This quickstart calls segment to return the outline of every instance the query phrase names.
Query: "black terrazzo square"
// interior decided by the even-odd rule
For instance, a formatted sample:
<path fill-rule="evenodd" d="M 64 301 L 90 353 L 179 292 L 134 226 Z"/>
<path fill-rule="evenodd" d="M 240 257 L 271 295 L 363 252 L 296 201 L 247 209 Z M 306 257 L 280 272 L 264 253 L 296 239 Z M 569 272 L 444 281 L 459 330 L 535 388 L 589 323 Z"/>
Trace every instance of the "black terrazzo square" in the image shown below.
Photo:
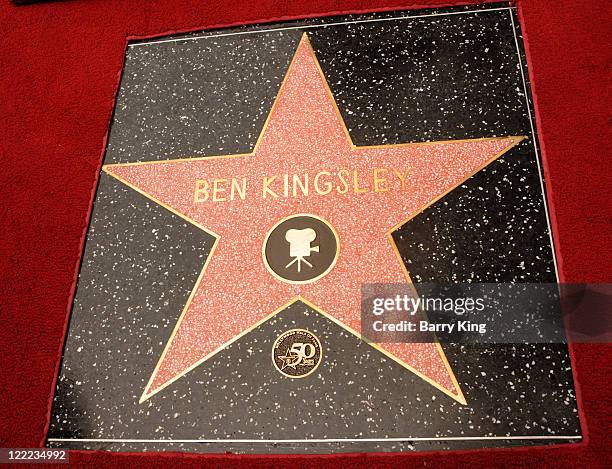
<path fill-rule="evenodd" d="M 582 439 L 570 361 L 566 344 L 443 345 L 444 351 L 469 403 L 462 406 L 302 302 L 294 304 L 251 331 L 147 401 L 138 402 L 214 243 L 215 238 L 102 172 L 94 204 L 53 407 L 47 445 L 54 447 L 124 451 L 169 451 L 282 453 L 433 450 L 572 443 Z M 339 17 L 204 32 L 133 43 L 128 47 L 104 164 L 123 163 L 251 152 L 303 33 L 307 33 L 354 144 L 360 146 L 520 135 L 529 137 L 400 228 L 393 237 L 414 282 L 557 282 L 557 277 L 523 43 L 515 9 L 502 4 L 485 7 L 467 7 Z M 326 355 L 315 379 L 290 381 L 281 376 L 269 361 L 272 343 L 283 331 L 296 328 L 311 329 L 326 346 Z"/>

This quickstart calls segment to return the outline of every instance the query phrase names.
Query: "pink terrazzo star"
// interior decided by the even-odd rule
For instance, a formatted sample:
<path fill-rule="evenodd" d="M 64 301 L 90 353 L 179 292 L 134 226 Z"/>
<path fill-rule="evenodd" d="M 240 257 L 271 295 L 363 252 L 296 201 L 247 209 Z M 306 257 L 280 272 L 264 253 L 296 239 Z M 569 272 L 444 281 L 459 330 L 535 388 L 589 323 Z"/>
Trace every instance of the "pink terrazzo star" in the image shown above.
<path fill-rule="evenodd" d="M 390 236 L 391 232 L 518 143 L 523 137 L 494 138 L 433 143 L 359 147 L 353 145 L 308 40 L 304 34 L 259 140 L 251 154 L 111 165 L 103 167 L 106 172 L 199 227 L 215 235 L 217 240 L 170 339 L 142 395 L 141 402 L 152 396 L 297 299 L 302 299 L 342 326 L 356 333 L 360 331 L 360 288 L 363 283 L 402 283 L 410 280 Z M 323 277 L 309 284 L 291 284 L 274 277 L 265 267 L 262 257 L 262 245 L 269 230 L 281 219 L 300 213 L 313 214 L 329 222 L 339 235 L 340 249 L 336 265 Z M 439 344 L 435 343 L 376 343 L 378 349 L 461 403 L 466 402 Z M 311 186 L 307 195 L 300 191 L 285 198 L 282 188 L 283 174 L 310 175 L 310 185 L 315 174 L 323 172 L 319 181 L 325 189 L 318 192 Z M 208 197 L 201 191 L 198 198 L 194 196 L 198 180 L 207 182 Z M 264 198 L 262 179 L 277 176 Z M 380 169 L 376 186 L 372 175 L 376 168 Z M 217 183 L 218 191 L 213 195 L 214 179 L 223 179 Z M 342 184 L 338 175 L 343 169 L 346 182 Z M 402 182 L 396 171 L 407 175 Z M 322 180 L 328 180 L 333 186 L 323 185 Z M 245 189 L 244 199 L 238 189 Z"/>

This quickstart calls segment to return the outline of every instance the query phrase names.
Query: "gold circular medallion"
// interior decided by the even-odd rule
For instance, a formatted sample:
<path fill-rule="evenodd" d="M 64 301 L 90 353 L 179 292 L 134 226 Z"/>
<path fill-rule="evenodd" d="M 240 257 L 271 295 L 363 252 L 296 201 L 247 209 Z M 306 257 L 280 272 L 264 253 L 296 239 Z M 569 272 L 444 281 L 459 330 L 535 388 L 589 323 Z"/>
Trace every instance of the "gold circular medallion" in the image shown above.
<path fill-rule="evenodd" d="M 263 243 L 262 251 L 264 264 L 269 272 L 277 279 L 287 283 L 296 284 L 311 283 L 325 276 L 334 266 L 337 260 L 339 252 L 339 238 L 331 224 L 319 217 L 311 214 L 296 214 L 278 221 L 269 231 Z"/>
<path fill-rule="evenodd" d="M 320 340 L 311 332 L 304 329 L 293 329 L 285 332 L 278 337 L 274 343 L 272 350 L 272 360 L 275 367 L 281 374 L 291 378 L 302 378 L 307 376 L 314 372 L 319 365 L 323 355 Z"/>

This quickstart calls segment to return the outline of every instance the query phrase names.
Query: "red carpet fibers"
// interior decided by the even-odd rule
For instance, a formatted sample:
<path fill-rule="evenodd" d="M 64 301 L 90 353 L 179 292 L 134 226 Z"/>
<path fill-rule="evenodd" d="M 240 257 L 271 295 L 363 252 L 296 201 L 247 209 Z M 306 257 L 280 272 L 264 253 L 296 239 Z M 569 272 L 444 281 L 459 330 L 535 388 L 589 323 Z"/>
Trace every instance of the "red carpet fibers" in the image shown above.
<path fill-rule="evenodd" d="M 373 9 L 417 7 L 408 0 L 264 0 L 258 1 L 206 0 L 80 0 L 52 2 L 19 7 L 0 0 L 0 226 L 0 447 L 35 447 L 42 444 L 64 331 L 93 193 L 99 169 L 127 36 L 148 36 L 215 26 Z M 556 241 L 562 259 L 561 270 L 564 281 L 612 281 L 611 211 L 608 198 L 612 192 L 608 138 L 610 134 L 610 41 L 611 3 L 605 0 L 520 0 L 518 4 L 527 44 L 553 213 Z M 541 448 L 395 455 L 364 455 L 317 457 L 279 457 L 109 454 L 101 452 L 71 453 L 72 462 L 83 466 L 178 467 L 197 465 L 225 467 L 230 463 L 243 467 L 342 465 L 369 467 L 374 463 L 387 466 L 404 464 L 448 467 L 476 465 L 583 467 L 610 467 L 611 402 L 608 381 L 612 373 L 610 345 L 576 345 L 573 351 L 587 439 L 581 445 Z M 460 2 L 424 0 L 430 6 Z"/>

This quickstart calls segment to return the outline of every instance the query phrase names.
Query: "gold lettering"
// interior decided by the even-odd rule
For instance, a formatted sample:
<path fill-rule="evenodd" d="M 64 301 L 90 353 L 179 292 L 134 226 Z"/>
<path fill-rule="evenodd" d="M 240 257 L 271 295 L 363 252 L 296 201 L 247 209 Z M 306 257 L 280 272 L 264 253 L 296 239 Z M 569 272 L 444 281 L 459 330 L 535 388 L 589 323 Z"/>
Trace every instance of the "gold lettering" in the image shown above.
<path fill-rule="evenodd" d="M 213 182 L 213 194 L 212 198 L 213 202 L 217 202 L 224 201 L 226 200 L 224 196 L 221 196 L 217 194 L 223 193 L 227 190 L 223 187 L 219 187 L 220 184 L 224 184 L 228 181 L 225 179 L 214 179 Z"/>
<path fill-rule="evenodd" d="M 209 184 L 208 180 L 196 179 L 195 186 L 194 199 L 194 203 L 198 203 L 207 201 L 209 197 Z"/>
<path fill-rule="evenodd" d="M 402 190 L 406 190 L 405 183 L 407 178 L 412 171 L 412 169 L 410 168 L 406 168 L 403 173 L 394 168 L 395 173 L 399 179 L 401 183 L 401 188 Z"/>
<path fill-rule="evenodd" d="M 269 188 L 270 184 L 272 184 L 276 178 L 276 176 L 264 176 L 263 181 L 263 198 L 266 198 L 267 194 L 269 194 L 273 197 L 278 199 L 278 194 L 277 194 Z"/>
<path fill-rule="evenodd" d="M 311 195 L 311 188 L 317 195 L 327 195 L 333 192 L 340 194 L 345 194 L 350 190 L 356 194 L 365 193 L 369 191 L 380 193 L 396 189 L 397 185 L 396 180 L 388 175 L 393 174 L 401 184 L 399 190 L 407 190 L 408 178 L 412 172 L 411 168 L 402 169 L 388 168 L 372 168 L 367 178 L 358 169 L 341 169 L 334 173 L 323 170 L 317 171 L 312 179 L 309 173 L 294 174 L 290 173 L 262 177 L 262 197 L 275 199 L 281 197 L 298 197 Z M 247 177 L 196 179 L 193 198 L 194 203 L 232 201 L 238 198 L 246 201 L 247 193 Z"/>
<path fill-rule="evenodd" d="M 241 186 L 236 178 L 232 178 L 230 192 L 230 200 L 234 200 L 236 192 L 243 201 L 246 197 L 246 177 L 243 177 L 241 181 L 242 185 Z"/>
<path fill-rule="evenodd" d="M 380 185 L 385 183 L 386 182 L 386 178 L 382 177 L 379 176 L 384 173 L 388 170 L 384 168 L 375 168 L 373 173 L 374 175 L 374 191 L 377 192 L 384 192 L 388 191 L 388 188 L 382 187 Z"/>
<path fill-rule="evenodd" d="M 332 190 L 332 183 L 329 181 L 324 182 L 325 190 L 321 190 L 319 184 L 319 178 L 324 175 L 328 176 L 332 176 L 329 172 L 325 171 L 320 171 L 315 175 L 314 180 L 314 187 L 316 192 L 321 195 L 325 195 L 329 194 Z"/>
<path fill-rule="evenodd" d="M 338 171 L 338 178 L 339 178 L 342 185 L 343 186 L 337 186 L 336 189 L 339 194 L 345 194 L 348 190 L 349 186 L 348 183 L 349 171 L 344 169 Z"/>
<path fill-rule="evenodd" d="M 359 171 L 355 170 L 353 172 L 353 180 L 354 192 L 357 193 L 362 193 L 367 192 L 367 189 L 359 187 L 358 172 Z"/>
<path fill-rule="evenodd" d="M 303 182 L 301 181 L 299 176 L 295 174 L 293 176 L 293 197 L 297 197 L 297 186 L 299 186 L 301 191 L 304 196 L 308 196 L 309 191 L 308 188 L 308 173 L 303 174 L 304 180 Z"/>

